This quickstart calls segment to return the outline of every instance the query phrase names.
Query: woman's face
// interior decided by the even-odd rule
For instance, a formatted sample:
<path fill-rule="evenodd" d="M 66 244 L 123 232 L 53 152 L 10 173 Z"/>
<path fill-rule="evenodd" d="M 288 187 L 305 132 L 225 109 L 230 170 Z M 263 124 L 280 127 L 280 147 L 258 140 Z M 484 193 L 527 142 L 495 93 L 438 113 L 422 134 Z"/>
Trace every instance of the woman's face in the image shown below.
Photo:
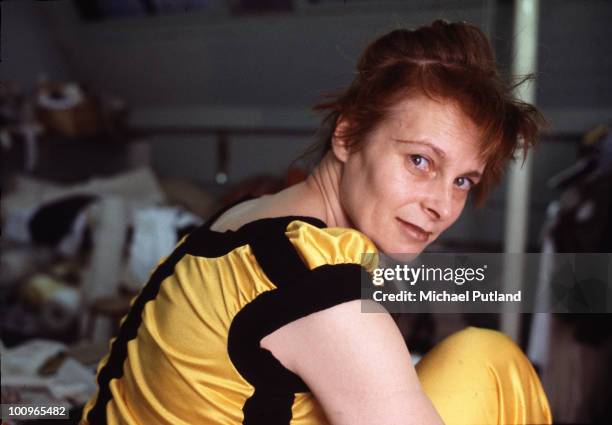
<path fill-rule="evenodd" d="M 351 149 L 334 137 L 333 146 L 334 154 L 343 164 L 340 186 L 340 201 L 345 213 L 356 229 L 365 234 L 385 253 L 420 253 L 444 231 L 456 221 L 464 207 L 470 188 L 478 183 L 485 164 L 478 158 L 480 130 L 452 103 L 441 103 L 422 96 L 403 100 L 394 107 L 388 117 L 370 135 L 358 149 Z"/>

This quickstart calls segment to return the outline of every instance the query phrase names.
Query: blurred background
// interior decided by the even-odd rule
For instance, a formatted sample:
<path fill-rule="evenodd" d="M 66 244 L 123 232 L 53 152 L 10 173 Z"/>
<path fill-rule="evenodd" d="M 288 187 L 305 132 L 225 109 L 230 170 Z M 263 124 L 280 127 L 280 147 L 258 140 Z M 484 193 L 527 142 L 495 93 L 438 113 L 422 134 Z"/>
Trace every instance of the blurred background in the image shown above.
<path fill-rule="evenodd" d="M 62 400 L 77 408 L 95 391 L 93 372 L 129 303 L 161 256 L 167 255 L 179 238 L 219 208 L 247 194 L 270 194 L 305 178 L 307 165 L 294 161 L 315 139 L 321 119 L 309 110 L 325 93 L 337 91 L 351 83 L 358 56 L 369 41 L 396 27 L 417 27 L 439 19 L 467 21 L 480 27 L 490 38 L 502 71 L 517 69 L 520 34 L 530 32 L 535 50 L 531 63 L 536 75 L 532 95 L 551 125 L 529 161 L 523 185 L 505 179 L 482 210 L 468 206 L 459 221 L 429 249 L 463 252 L 508 252 L 510 229 L 520 228 L 520 249 L 529 252 L 612 252 L 612 138 L 608 127 L 612 119 L 612 2 L 544 0 L 518 3 L 506 0 L 425 1 L 309 0 L 62 0 L 42 2 L 14 0 L 1 2 L 0 124 L 2 212 L 1 267 L 2 401 Z M 446 335 L 469 324 L 508 330 L 537 366 L 549 396 L 556 423 L 611 423 L 612 325 L 607 315 L 554 316 L 537 314 L 511 317 L 432 315 L 403 316 L 397 319 L 413 353 L 421 354 Z M 543 260 L 542 269 L 555 268 Z M 524 8 L 519 19 L 517 4 Z"/>

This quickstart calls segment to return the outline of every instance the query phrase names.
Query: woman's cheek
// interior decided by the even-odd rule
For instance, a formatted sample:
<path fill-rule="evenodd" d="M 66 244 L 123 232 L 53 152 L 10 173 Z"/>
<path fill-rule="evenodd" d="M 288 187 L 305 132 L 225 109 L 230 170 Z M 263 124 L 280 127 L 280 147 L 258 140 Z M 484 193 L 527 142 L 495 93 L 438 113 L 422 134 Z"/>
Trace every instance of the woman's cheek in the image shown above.
<path fill-rule="evenodd" d="M 413 197 L 418 198 L 422 196 L 429 196 L 436 191 L 435 185 L 432 179 L 428 179 L 422 176 L 417 176 L 410 174 L 405 180 L 404 186 L 409 188 L 409 192 Z"/>
<path fill-rule="evenodd" d="M 445 228 L 444 226 L 444 231 L 453 225 L 457 220 L 460 216 L 464 208 L 465 204 L 465 199 L 456 199 L 458 200 L 453 200 L 452 210 L 451 212 L 451 216 L 446 224 Z"/>

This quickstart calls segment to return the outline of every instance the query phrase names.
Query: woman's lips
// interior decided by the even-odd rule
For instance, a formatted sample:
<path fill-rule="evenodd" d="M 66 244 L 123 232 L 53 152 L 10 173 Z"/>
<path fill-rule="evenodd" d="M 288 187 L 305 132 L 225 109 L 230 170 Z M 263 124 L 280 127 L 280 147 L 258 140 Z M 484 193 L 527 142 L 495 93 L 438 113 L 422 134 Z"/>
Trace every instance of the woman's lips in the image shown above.
<path fill-rule="evenodd" d="M 431 234 L 431 232 L 428 232 L 416 225 L 398 218 L 398 220 L 402 226 L 406 231 L 405 233 L 409 235 L 413 239 L 420 242 L 426 242 Z"/>

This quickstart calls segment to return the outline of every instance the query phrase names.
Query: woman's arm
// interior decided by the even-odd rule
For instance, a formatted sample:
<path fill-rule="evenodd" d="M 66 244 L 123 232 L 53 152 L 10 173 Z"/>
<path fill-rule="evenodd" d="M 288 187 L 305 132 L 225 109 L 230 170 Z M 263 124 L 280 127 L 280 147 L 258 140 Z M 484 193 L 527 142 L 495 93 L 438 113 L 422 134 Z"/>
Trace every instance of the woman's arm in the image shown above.
<path fill-rule="evenodd" d="M 402 335 L 388 313 L 361 313 L 361 299 L 341 304 L 299 319 L 286 325 L 262 339 L 261 346 L 269 350 L 287 368 L 301 377 L 318 399 L 332 424 L 363 425 L 368 424 L 439 425 L 443 423 L 433 406 L 422 390 Z"/>

